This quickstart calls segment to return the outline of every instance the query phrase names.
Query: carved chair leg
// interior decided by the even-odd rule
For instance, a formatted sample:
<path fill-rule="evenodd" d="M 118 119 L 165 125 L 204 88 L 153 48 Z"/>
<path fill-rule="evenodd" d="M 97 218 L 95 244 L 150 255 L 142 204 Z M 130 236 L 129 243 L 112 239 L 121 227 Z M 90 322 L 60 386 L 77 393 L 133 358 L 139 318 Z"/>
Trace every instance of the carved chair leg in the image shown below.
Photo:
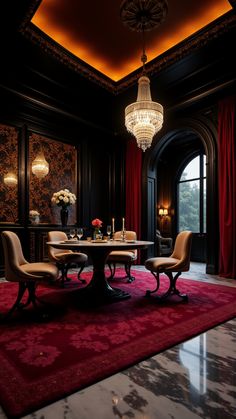
<path fill-rule="evenodd" d="M 125 263 L 125 270 L 128 278 L 127 282 L 130 283 L 134 281 L 135 279 L 135 277 L 131 275 L 131 263 L 127 263 L 126 265 Z"/>
<path fill-rule="evenodd" d="M 108 278 L 109 280 L 114 278 L 116 268 L 116 264 L 114 263 L 108 263 L 108 266 L 110 270 L 111 275 L 110 273 L 110 276 Z"/>
<path fill-rule="evenodd" d="M 157 284 L 155 289 L 153 290 L 147 290 L 146 292 L 146 296 L 149 297 L 150 295 L 158 290 L 160 285 L 159 272 L 155 272 L 157 273 L 151 271 L 152 274 L 156 280 Z"/>
<path fill-rule="evenodd" d="M 36 282 L 28 282 L 27 287 L 29 295 L 28 301 L 29 303 L 31 302 L 36 309 L 38 308 L 38 304 L 37 303 L 45 305 L 48 305 L 48 303 L 47 303 L 36 296 L 36 292 L 37 284 Z"/>
<path fill-rule="evenodd" d="M 177 295 L 182 298 L 182 299 L 186 301 L 188 300 L 188 296 L 185 294 L 181 294 L 179 290 L 176 287 L 176 282 L 178 278 L 181 274 L 181 272 L 177 272 L 174 278 L 172 272 L 165 272 L 165 273 L 168 277 L 170 281 L 170 285 L 169 289 L 166 294 L 167 294 L 167 296 L 171 294 L 173 295 Z M 166 298 L 165 295 L 161 298 Z"/>
<path fill-rule="evenodd" d="M 20 309 L 24 307 L 24 304 L 21 303 L 21 301 L 25 292 L 27 288 L 25 282 L 19 282 L 18 287 L 18 292 L 17 297 L 15 302 L 11 308 L 6 314 L 1 317 L 1 321 L 2 319 L 3 321 L 9 319 L 10 317 L 16 309 Z"/>
<path fill-rule="evenodd" d="M 85 266 L 85 262 L 84 264 L 82 264 L 79 271 L 78 272 L 78 280 L 82 282 L 80 283 L 86 283 L 86 280 L 85 280 L 81 278 L 80 277 L 81 274 Z"/>
<path fill-rule="evenodd" d="M 159 301 L 165 300 L 168 296 L 173 295 L 177 295 L 186 301 L 188 300 L 188 296 L 185 294 L 181 294 L 177 288 L 176 287 L 176 282 L 178 278 L 181 274 L 181 272 L 176 273 L 176 274 L 173 278 L 173 273 L 171 272 L 163 272 L 166 274 L 170 281 L 168 290 L 163 294 L 157 297 Z M 158 291 L 160 284 L 160 279 L 159 277 L 160 273 L 158 272 L 151 272 L 155 278 L 157 282 L 157 286 L 153 291 L 147 290 L 146 292 L 146 296 L 150 296 L 150 294 L 155 292 Z"/>
<path fill-rule="evenodd" d="M 65 272 L 64 276 L 65 274 L 64 278 L 67 280 L 65 281 L 70 281 L 71 279 L 71 278 L 67 276 L 68 272 L 68 271 L 70 268 L 70 264 L 69 263 L 65 265 L 64 264 L 65 269 L 64 273 Z"/>

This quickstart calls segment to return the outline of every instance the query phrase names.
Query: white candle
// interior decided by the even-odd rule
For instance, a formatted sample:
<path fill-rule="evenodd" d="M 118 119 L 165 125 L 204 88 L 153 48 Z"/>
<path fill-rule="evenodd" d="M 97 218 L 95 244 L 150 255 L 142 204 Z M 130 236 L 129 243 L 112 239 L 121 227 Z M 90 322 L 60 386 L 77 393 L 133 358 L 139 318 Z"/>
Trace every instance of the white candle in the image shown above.
<path fill-rule="evenodd" d="M 122 218 L 122 231 L 124 231 L 125 227 L 125 218 Z"/>
<path fill-rule="evenodd" d="M 115 220 L 116 219 L 112 218 L 112 233 L 116 232 L 115 231 Z"/>

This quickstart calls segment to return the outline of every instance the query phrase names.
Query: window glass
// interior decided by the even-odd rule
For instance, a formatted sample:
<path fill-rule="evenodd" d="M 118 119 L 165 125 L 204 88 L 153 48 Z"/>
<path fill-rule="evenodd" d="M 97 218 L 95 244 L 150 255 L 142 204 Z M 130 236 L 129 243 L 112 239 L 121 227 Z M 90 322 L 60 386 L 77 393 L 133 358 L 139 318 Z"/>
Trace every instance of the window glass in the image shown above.
<path fill-rule="evenodd" d="M 196 181 L 191 181 L 183 182 L 179 184 L 179 215 L 179 231 L 186 230 L 190 230 L 193 232 L 199 232 L 200 228 L 199 221 L 200 223 L 199 216 L 199 202 L 200 180 Z"/>
<path fill-rule="evenodd" d="M 184 180 L 188 180 L 192 179 L 199 178 L 200 174 L 199 170 L 200 166 L 200 160 L 198 155 L 197 157 L 192 160 L 191 161 L 185 168 L 180 180 L 180 181 Z"/>
<path fill-rule="evenodd" d="M 206 179 L 204 179 L 203 182 L 203 232 L 206 233 Z"/>
<path fill-rule="evenodd" d="M 206 157 L 207 156 L 203 155 L 203 177 L 206 177 Z"/>
<path fill-rule="evenodd" d="M 206 155 L 200 154 L 194 158 L 187 164 L 182 173 L 177 187 L 178 209 L 178 231 L 189 230 L 195 233 L 206 233 Z"/>

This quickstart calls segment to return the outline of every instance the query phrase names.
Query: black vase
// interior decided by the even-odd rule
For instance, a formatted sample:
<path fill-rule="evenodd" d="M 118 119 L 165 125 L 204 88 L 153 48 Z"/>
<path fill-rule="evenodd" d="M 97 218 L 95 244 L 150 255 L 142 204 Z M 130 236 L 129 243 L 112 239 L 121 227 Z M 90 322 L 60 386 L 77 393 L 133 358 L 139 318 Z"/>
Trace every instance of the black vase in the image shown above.
<path fill-rule="evenodd" d="M 68 209 L 66 208 L 61 208 L 60 214 L 61 218 L 61 222 L 62 226 L 67 226 L 68 220 Z"/>

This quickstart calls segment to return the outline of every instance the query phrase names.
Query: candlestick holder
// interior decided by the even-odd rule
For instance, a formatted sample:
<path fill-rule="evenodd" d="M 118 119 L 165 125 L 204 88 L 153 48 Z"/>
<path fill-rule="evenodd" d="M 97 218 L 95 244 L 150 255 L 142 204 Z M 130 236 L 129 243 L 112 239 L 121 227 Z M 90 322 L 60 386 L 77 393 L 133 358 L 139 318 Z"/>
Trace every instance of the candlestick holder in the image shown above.
<path fill-rule="evenodd" d="M 126 237 L 126 231 L 124 228 L 121 232 L 121 237 L 122 241 L 125 241 Z"/>

